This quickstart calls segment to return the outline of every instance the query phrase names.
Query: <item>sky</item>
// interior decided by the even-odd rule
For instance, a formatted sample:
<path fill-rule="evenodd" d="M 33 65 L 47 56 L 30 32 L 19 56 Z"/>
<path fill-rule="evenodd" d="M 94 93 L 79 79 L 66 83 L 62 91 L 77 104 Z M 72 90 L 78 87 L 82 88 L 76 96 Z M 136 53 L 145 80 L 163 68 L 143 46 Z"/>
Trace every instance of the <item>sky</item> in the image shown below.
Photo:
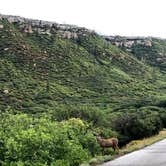
<path fill-rule="evenodd" d="M 101 34 L 110 35 L 133 36 L 152 36 L 157 37 L 166 38 L 166 0 L 25 0 L 0 0 L 0 13 L 3 14 L 16 15 L 24 17 L 56 22 L 59 23 L 73 24 L 79 26 L 85 27 L 96 31 Z"/>

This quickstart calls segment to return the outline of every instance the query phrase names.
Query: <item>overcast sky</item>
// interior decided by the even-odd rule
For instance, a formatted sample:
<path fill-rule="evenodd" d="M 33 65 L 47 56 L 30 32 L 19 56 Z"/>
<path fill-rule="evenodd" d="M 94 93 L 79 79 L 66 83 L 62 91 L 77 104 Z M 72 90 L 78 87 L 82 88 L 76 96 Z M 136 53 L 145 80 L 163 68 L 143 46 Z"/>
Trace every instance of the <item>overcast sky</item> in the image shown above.
<path fill-rule="evenodd" d="M 0 14 L 6 14 L 17 15 L 30 18 L 46 20 L 50 21 L 54 21 L 58 23 L 63 23 L 72 24 L 76 25 L 81 26 L 95 30 L 100 33 L 108 35 L 146 36 L 153 36 L 166 38 L 166 0 L 25 0 L 0 0 Z"/>

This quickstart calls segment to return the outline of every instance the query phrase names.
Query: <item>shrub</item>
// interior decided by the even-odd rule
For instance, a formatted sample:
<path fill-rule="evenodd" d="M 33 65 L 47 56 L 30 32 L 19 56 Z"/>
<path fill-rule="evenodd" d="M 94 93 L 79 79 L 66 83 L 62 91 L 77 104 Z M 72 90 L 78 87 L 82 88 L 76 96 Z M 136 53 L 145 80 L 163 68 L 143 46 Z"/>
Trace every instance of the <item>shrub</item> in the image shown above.
<path fill-rule="evenodd" d="M 0 124 L 0 141 L 1 145 L 0 150 L 0 159 L 5 166 L 5 164 L 20 165 L 22 164 L 27 165 L 33 165 L 34 162 L 37 165 L 57 165 L 63 164 L 67 166 L 76 166 L 83 162 L 87 160 L 92 156 L 96 154 L 97 144 L 95 138 L 92 133 L 88 128 L 88 124 L 81 120 L 73 118 L 66 121 L 58 122 L 52 121 L 47 117 L 37 118 L 29 116 L 25 114 L 16 115 L 8 114 L 3 114 Z"/>
<path fill-rule="evenodd" d="M 161 120 L 159 113 L 159 112 L 148 110 L 150 109 L 145 108 L 134 112 L 126 113 L 120 112 L 122 113 L 116 113 L 112 119 L 112 125 L 114 129 L 120 133 L 121 137 L 120 141 L 124 143 L 124 144 L 131 140 L 139 139 L 144 137 L 148 137 L 158 133 L 162 127 Z"/>

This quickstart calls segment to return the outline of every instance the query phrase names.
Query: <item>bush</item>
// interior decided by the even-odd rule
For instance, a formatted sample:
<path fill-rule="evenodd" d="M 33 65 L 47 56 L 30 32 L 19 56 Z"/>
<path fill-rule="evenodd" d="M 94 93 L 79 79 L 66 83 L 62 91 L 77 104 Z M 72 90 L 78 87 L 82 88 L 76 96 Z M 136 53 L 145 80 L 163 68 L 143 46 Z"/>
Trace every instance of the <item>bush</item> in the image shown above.
<path fill-rule="evenodd" d="M 1 118 L 0 127 L 0 144 L 1 142 L 0 151 L 0 156 L 1 164 L 5 165 L 33 165 L 34 162 L 37 165 L 57 165 L 72 166 L 76 166 L 87 160 L 91 157 L 97 153 L 95 151 L 98 147 L 96 140 L 92 133 L 88 128 L 88 124 L 81 120 L 75 118 L 60 122 L 52 121 L 48 117 L 44 117 L 40 118 L 31 117 L 25 114 L 15 115 L 7 114 L 3 114 Z"/>
<path fill-rule="evenodd" d="M 124 112 L 116 113 L 112 119 L 112 125 L 115 130 L 119 132 L 121 136 L 119 137 L 123 139 L 120 139 L 120 141 L 124 144 L 132 140 L 138 139 L 151 136 L 158 133 L 161 130 L 162 126 L 161 119 L 158 111 L 152 111 L 145 107 L 145 108 L 139 110 L 134 112 L 122 113 Z"/>

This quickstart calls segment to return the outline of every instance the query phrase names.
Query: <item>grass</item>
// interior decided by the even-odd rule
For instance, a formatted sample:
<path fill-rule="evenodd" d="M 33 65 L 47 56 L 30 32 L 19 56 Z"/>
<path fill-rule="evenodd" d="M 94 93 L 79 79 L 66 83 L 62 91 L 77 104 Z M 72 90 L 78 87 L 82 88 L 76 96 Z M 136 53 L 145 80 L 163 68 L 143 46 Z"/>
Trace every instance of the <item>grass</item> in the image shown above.
<path fill-rule="evenodd" d="M 112 155 L 96 156 L 96 157 L 91 159 L 88 164 L 83 164 L 80 166 L 87 166 L 91 165 L 93 166 L 104 163 L 105 162 L 112 160 L 116 158 L 132 152 L 143 148 L 150 145 L 163 139 L 166 138 L 166 129 L 165 129 L 161 131 L 160 132 L 160 133 L 154 136 L 146 138 L 139 140 L 134 140 L 129 143 L 121 149 L 120 150 L 118 155 L 116 154 Z"/>
<path fill-rule="evenodd" d="M 166 138 L 166 131 L 165 129 L 161 131 L 159 131 L 161 132 L 157 135 L 147 138 L 145 138 L 141 140 L 136 140 L 132 141 L 123 148 L 120 150 L 120 155 L 123 154 L 121 155 L 128 153 L 133 152 L 133 151 L 141 149 L 152 144 L 165 138 Z"/>

